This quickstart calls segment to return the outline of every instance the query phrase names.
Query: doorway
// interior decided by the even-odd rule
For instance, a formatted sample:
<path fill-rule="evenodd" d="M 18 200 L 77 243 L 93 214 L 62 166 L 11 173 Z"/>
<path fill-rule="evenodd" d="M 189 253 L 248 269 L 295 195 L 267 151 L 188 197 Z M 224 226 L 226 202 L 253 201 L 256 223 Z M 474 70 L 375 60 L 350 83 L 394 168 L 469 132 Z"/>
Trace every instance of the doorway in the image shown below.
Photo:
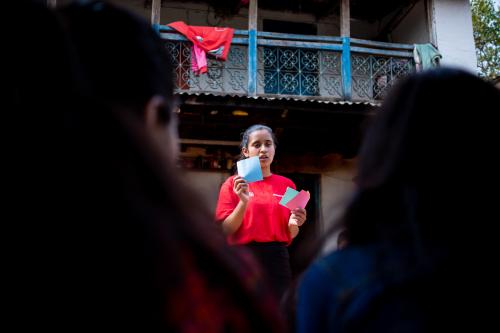
<path fill-rule="evenodd" d="M 311 251 L 315 246 L 317 244 L 319 232 L 320 202 L 320 175 L 316 174 L 291 173 L 289 174 L 281 174 L 284 176 L 291 179 L 295 184 L 298 191 L 302 190 L 306 190 L 310 192 L 310 199 L 306 207 L 307 213 L 307 219 L 304 225 L 300 229 L 299 233 L 292 243 L 289 248 L 290 259 L 292 271 L 292 277 L 295 278 L 309 266 L 313 258 L 310 255 Z"/>

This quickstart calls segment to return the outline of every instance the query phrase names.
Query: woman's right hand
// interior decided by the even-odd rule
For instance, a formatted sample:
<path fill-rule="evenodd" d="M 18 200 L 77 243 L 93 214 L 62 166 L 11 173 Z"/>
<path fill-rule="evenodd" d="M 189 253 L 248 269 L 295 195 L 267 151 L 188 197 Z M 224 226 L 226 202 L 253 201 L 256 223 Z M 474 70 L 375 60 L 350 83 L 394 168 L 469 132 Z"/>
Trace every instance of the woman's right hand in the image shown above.
<path fill-rule="evenodd" d="M 245 204 L 248 202 L 249 198 L 248 183 L 240 176 L 235 176 L 234 181 L 233 190 L 235 194 L 239 197 L 240 201 L 244 203 Z"/>

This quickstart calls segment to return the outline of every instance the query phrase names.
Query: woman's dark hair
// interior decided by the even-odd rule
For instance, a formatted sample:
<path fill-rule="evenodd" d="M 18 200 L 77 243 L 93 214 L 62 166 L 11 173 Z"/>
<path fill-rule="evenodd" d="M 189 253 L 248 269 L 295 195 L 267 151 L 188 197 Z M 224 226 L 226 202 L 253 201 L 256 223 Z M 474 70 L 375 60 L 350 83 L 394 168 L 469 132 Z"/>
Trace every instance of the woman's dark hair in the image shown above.
<path fill-rule="evenodd" d="M 240 260 L 227 246 L 210 213 L 180 179 L 179 171 L 165 158 L 135 114 L 121 109 L 142 104 L 152 94 L 160 93 L 168 98 L 173 95 L 170 73 L 159 55 L 160 44 L 148 42 L 158 39 L 145 23 L 137 23 L 135 18 L 110 5 L 94 3 L 87 5 L 75 5 L 64 10 L 71 17 L 71 37 L 78 39 L 75 53 L 58 16 L 44 7 L 19 6 L 13 12 L 30 18 L 29 22 L 39 26 L 40 45 L 50 41 L 47 57 L 35 57 L 25 65 L 48 75 L 46 80 L 36 76 L 32 84 L 16 85 L 11 98 L 15 107 L 13 112 L 26 118 L 16 130 L 39 127 L 37 132 L 22 132 L 33 147 L 24 146 L 20 153 L 26 157 L 24 162 L 16 161 L 18 167 L 25 163 L 29 170 L 23 169 L 13 176 L 17 180 L 30 176 L 29 181 L 15 182 L 21 195 L 10 193 L 20 206 L 15 215 L 20 218 L 17 249 L 29 244 L 34 248 L 22 265 L 31 265 L 32 257 L 40 258 L 42 262 L 30 269 L 30 283 L 47 292 L 42 300 L 50 299 L 58 304 L 56 324 L 71 329 L 91 330 L 98 326 L 106 330 L 179 331 L 193 323 L 208 325 L 224 323 L 231 329 L 233 322 L 221 321 L 205 322 L 203 300 L 211 299 L 211 305 L 234 304 L 234 309 L 217 309 L 221 316 L 247 322 L 249 331 L 281 331 L 281 324 L 271 303 L 264 304 L 249 286 L 254 276 Z M 113 64 L 105 40 L 112 37 L 120 39 L 119 49 L 131 51 Z M 36 242 L 25 232 L 27 217 L 36 222 Z M 21 30 L 15 37 L 22 43 L 27 31 Z M 105 13 L 104 17 L 89 12 L 95 10 Z M 120 30 L 124 35 L 114 36 L 111 31 Z M 94 33 L 89 35 L 80 29 L 88 29 Z M 41 96 L 39 100 L 32 100 L 31 96 Z M 192 201 L 200 203 L 192 209 Z M 104 57 L 101 63 L 97 52 Z"/>
<path fill-rule="evenodd" d="M 349 287 L 349 295 L 341 300 L 339 318 L 353 324 L 345 326 L 343 331 L 356 332 L 395 330 L 410 326 L 414 332 L 440 331 L 468 327 L 486 326 L 495 317 L 479 305 L 497 284 L 494 263 L 497 258 L 497 235 L 493 216 L 497 216 L 497 196 L 491 193 L 491 186 L 498 183 L 498 159 L 492 156 L 498 149 L 498 132 L 495 112 L 500 104 L 500 91 L 482 79 L 461 70 L 443 68 L 413 75 L 401 81 L 385 100 L 365 138 L 360 154 L 356 193 L 346 210 L 343 221 L 348 232 L 350 242 L 345 252 L 350 259 L 362 253 L 360 261 L 352 264 L 341 259 L 346 257 L 340 252 L 330 269 L 339 272 L 338 276 L 348 276 L 363 266 L 370 272 L 357 284 Z M 469 236 L 481 229 L 481 237 Z"/>
<path fill-rule="evenodd" d="M 489 203 L 490 197 L 476 194 L 487 192 L 491 180 L 495 177 L 498 163 L 489 158 L 496 149 L 497 136 L 495 127 L 493 107 L 500 104 L 500 91 L 491 84 L 473 75 L 458 69 L 442 68 L 413 75 L 399 82 L 388 95 L 366 134 L 360 151 L 356 184 L 357 189 L 340 222 L 333 225 L 308 252 L 311 258 L 317 256 L 331 237 L 345 226 L 349 236 L 349 245 L 363 245 L 379 242 L 411 245 L 419 253 L 425 252 L 424 248 L 438 246 L 450 249 L 460 247 L 469 249 L 470 245 L 463 247 L 463 239 L 469 239 L 470 222 L 488 223 L 494 203 Z M 475 247 L 495 242 L 483 242 L 483 237 Z M 482 225 L 479 229 L 486 229 L 488 225 Z"/>
<path fill-rule="evenodd" d="M 150 98 L 155 95 L 163 96 L 167 104 L 160 116 L 160 120 L 168 123 L 175 104 L 173 93 L 173 84 L 171 59 L 164 44 L 159 36 L 146 21 L 128 11 L 102 1 L 78 1 L 66 7 L 63 7 L 60 11 L 78 53 L 82 67 L 87 79 L 95 94 L 102 102 L 122 110 L 129 110 L 140 113 Z"/>
<path fill-rule="evenodd" d="M 241 135 L 241 137 L 240 150 L 244 148 L 248 148 L 249 142 L 249 138 L 252 133 L 256 131 L 262 130 L 266 130 L 267 131 L 271 134 L 275 147 L 277 146 L 277 140 L 275 135 L 272 129 L 269 127 L 265 125 L 259 124 L 255 124 L 246 129 Z M 240 158 L 241 159 L 245 159 L 245 158 L 242 154 Z"/>
<path fill-rule="evenodd" d="M 345 222 L 348 229 L 351 244 L 361 244 L 384 240 L 391 242 L 409 242 L 420 248 L 425 245 L 458 246 L 467 238 L 468 221 L 475 220 L 484 209 L 483 204 L 477 200 L 477 194 L 486 192 L 486 186 L 495 173 L 489 157 L 496 149 L 497 135 L 492 122 L 494 105 L 500 105 L 500 91 L 486 81 L 460 70 L 443 68 L 414 75 L 401 82 L 387 97 L 364 141 L 360 154 L 357 194 L 345 213 Z"/>

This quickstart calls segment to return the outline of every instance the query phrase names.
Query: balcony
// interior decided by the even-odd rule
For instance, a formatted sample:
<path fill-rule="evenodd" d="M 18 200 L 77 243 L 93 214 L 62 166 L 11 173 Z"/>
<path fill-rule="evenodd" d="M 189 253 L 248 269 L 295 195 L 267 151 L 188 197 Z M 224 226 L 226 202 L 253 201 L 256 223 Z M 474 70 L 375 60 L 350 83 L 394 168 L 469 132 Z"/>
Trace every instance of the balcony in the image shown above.
<path fill-rule="evenodd" d="M 260 97 L 269 98 L 290 98 L 300 100 L 316 100 L 324 102 L 333 102 L 337 101 L 378 103 L 393 84 L 400 78 L 414 71 L 413 45 L 379 42 L 350 38 L 298 35 L 264 32 L 256 32 L 255 38 L 249 38 L 248 30 L 236 30 L 227 60 L 222 62 L 208 57 L 208 73 L 197 76 L 191 70 L 191 44 L 181 35 L 167 26 L 160 26 L 159 31 L 171 55 L 176 74 L 175 79 L 178 93 Z"/>

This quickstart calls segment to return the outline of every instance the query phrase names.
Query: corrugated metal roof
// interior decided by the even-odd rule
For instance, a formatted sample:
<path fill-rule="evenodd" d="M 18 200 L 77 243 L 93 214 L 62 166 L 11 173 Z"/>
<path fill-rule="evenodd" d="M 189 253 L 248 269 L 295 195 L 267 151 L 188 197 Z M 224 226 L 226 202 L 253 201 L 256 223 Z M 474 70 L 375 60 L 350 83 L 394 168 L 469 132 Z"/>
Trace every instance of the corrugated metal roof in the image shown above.
<path fill-rule="evenodd" d="M 237 94 L 200 91 L 196 92 L 190 91 L 176 91 L 175 93 L 179 95 L 198 96 L 234 97 L 258 100 L 266 100 L 270 101 L 277 100 L 281 100 L 303 102 L 308 102 L 322 104 L 347 105 L 361 105 L 380 106 L 382 102 L 364 101 L 349 101 L 341 100 L 330 98 L 330 99 L 322 97 L 316 96 L 307 96 L 285 95 L 273 95 L 267 94 L 263 95 L 251 96 L 243 94 Z"/>

